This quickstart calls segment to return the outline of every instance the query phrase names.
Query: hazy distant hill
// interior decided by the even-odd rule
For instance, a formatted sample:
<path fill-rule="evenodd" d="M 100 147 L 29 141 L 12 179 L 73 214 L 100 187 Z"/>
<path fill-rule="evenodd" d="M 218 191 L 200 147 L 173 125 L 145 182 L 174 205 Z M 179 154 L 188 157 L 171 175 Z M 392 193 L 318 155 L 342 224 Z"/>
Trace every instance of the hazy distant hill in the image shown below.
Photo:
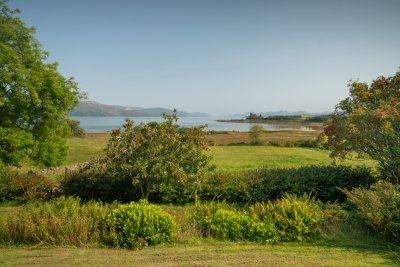
<path fill-rule="evenodd" d="M 172 110 L 164 108 L 147 108 L 133 107 L 129 107 L 114 105 L 109 105 L 103 104 L 93 101 L 81 101 L 75 109 L 68 113 L 69 116 L 113 116 L 136 117 L 157 117 L 162 115 L 162 113 L 172 113 Z M 210 116 L 210 114 L 197 112 L 191 113 L 186 112 L 178 111 L 178 116 L 183 117 L 206 117 Z"/>
<path fill-rule="evenodd" d="M 293 112 L 285 111 L 284 111 L 276 111 L 272 112 L 261 112 L 261 115 L 264 117 L 273 116 L 311 116 L 328 115 L 333 113 L 331 112 L 311 113 L 310 112 L 300 111 Z M 250 112 L 246 112 L 248 113 L 234 114 L 226 116 L 228 117 L 244 117 L 242 118 L 249 116 Z M 256 113 L 257 115 L 260 114 L 260 113 Z"/>

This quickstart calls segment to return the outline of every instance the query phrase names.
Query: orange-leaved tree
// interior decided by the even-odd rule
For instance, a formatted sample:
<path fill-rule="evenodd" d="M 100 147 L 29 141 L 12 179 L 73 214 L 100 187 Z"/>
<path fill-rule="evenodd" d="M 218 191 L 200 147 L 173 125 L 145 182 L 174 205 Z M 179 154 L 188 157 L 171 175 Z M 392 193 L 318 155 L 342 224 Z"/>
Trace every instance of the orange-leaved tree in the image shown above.
<path fill-rule="evenodd" d="M 377 161 L 382 172 L 382 177 L 387 178 L 394 183 L 400 183 L 400 71 L 393 76 L 386 77 L 380 76 L 370 84 L 354 81 L 349 82 L 350 96 L 343 100 L 336 106 L 334 114 L 331 118 L 325 125 L 324 132 L 327 137 L 327 145 L 332 150 L 331 155 L 333 157 L 344 158 L 352 152 L 356 152 L 361 158 L 370 158 Z"/>

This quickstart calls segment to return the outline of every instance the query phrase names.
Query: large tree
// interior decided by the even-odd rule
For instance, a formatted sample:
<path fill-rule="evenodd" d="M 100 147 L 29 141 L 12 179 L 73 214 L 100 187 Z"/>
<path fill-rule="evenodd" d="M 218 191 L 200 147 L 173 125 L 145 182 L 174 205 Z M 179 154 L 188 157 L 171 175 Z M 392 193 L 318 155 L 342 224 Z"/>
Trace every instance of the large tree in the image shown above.
<path fill-rule="evenodd" d="M 380 76 L 369 85 L 365 83 L 355 81 L 349 82 L 350 96 L 342 101 L 337 105 L 333 116 L 326 124 L 325 133 L 328 138 L 328 145 L 332 150 L 331 156 L 344 158 L 352 152 L 356 152 L 362 157 L 377 160 L 384 176 L 385 176 L 395 183 L 400 183 L 400 71 L 393 76 L 386 77 Z"/>
<path fill-rule="evenodd" d="M 69 130 L 66 113 L 78 104 L 81 95 L 76 84 L 72 78 L 65 78 L 58 72 L 56 63 L 47 63 L 48 53 L 42 49 L 41 45 L 35 37 L 35 29 L 27 27 L 23 21 L 17 16 L 19 10 L 11 10 L 7 5 L 7 0 L 0 0 L 0 165 L 17 165 L 25 159 L 31 159 L 46 166 L 52 166 L 61 164 L 67 153 L 65 137 Z"/>

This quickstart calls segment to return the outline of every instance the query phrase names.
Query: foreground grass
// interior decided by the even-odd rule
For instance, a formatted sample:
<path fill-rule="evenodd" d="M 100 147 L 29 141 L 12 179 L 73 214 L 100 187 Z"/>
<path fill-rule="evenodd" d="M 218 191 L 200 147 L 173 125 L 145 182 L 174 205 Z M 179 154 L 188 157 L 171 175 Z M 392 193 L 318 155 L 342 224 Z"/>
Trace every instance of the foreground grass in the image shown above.
<path fill-rule="evenodd" d="M 0 248 L 0 266 L 26 266 L 30 265 L 41 266 L 371 266 L 375 265 L 386 266 L 395 266 L 400 263 L 394 252 L 382 250 L 376 250 L 340 247 L 290 244 L 274 245 L 261 245 L 245 243 L 215 242 L 206 242 L 202 244 L 147 248 L 139 251 L 135 251 L 123 249 L 95 248 L 84 247 L 80 248 L 29 247 Z"/>
<path fill-rule="evenodd" d="M 324 150 L 300 148 L 274 147 L 270 146 L 215 146 L 210 148 L 213 156 L 213 162 L 218 170 L 235 171 L 247 170 L 262 167 L 298 167 L 308 165 L 327 165 L 332 163 L 332 159 L 329 156 L 329 152 Z M 106 147 L 109 134 L 90 134 L 84 138 L 69 138 L 68 142 L 70 149 L 66 164 L 68 165 L 86 161 L 93 157 L 101 155 Z M 375 166 L 373 161 L 355 160 L 347 160 L 342 164 L 353 165 L 366 165 L 371 167 Z M 279 136 L 285 133 L 282 132 L 278 132 L 274 135 Z"/>

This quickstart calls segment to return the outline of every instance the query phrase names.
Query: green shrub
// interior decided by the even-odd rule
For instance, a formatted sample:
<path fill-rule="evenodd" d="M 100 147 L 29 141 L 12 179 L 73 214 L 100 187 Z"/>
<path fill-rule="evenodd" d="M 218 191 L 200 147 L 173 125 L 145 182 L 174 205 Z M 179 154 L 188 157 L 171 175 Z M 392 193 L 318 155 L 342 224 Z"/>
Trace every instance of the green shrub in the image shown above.
<path fill-rule="evenodd" d="M 271 242 L 277 240 L 276 235 L 276 229 L 273 223 L 265 221 L 260 221 L 257 217 L 252 217 L 243 212 L 232 210 L 222 209 L 218 209 L 215 213 L 205 219 L 210 224 L 211 235 L 215 238 L 234 241 L 241 240 L 247 240 L 261 242 Z"/>
<path fill-rule="evenodd" d="M 110 213 L 106 220 L 109 240 L 113 245 L 118 247 L 139 248 L 147 246 L 154 245 L 161 243 L 167 243 L 173 241 L 177 233 L 177 225 L 173 217 L 159 207 L 148 203 L 147 201 L 141 201 L 138 203 L 132 203 L 119 206 Z"/>
<path fill-rule="evenodd" d="M 22 174 L 11 170 L 7 168 L 0 168 L 0 202 L 4 201 L 15 200 L 23 200 L 43 198 L 47 197 L 56 188 L 56 184 L 51 180 L 42 175 L 33 173 Z"/>
<path fill-rule="evenodd" d="M 217 210 L 221 209 L 228 210 L 236 210 L 236 208 L 232 205 L 228 204 L 225 202 L 207 202 L 209 203 L 204 203 L 199 205 L 195 207 L 195 210 L 191 219 L 193 223 L 195 228 L 200 232 L 203 237 L 211 237 L 211 234 L 210 223 L 207 219 L 217 212 Z"/>
<path fill-rule="evenodd" d="M 371 189 L 359 188 L 353 189 L 352 191 L 344 190 L 345 193 L 348 198 L 357 208 L 359 216 L 365 220 L 376 232 L 393 241 L 400 242 L 400 185 L 394 185 L 388 182 L 380 181 L 369 188 Z"/>
<path fill-rule="evenodd" d="M 39 244 L 62 245 L 73 245 L 78 246 L 90 243 L 97 243 L 101 241 L 102 235 L 103 221 L 107 215 L 116 204 L 110 205 L 106 205 L 96 202 L 89 202 L 85 204 L 81 204 L 79 199 L 68 197 L 69 198 L 62 197 L 48 202 L 34 202 L 17 208 L 5 217 L 0 224 L 0 243 L 5 244 Z"/>
<path fill-rule="evenodd" d="M 285 241 L 302 241 L 309 237 L 317 232 L 319 223 L 323 217 L 323 212 L 322 210 L 313 199 L 306 195 L 300 198 L 293 195 L 286 195 L 286 196 L 274 202 L 269 201 L 266 203 L 258 203 L 251 207 L 249 209 L 251 215 L 256 217 L 265 223 L 275 225 L 279 239 Z"/>
<path fill-rule="evenodd" d="M 226 201 L 232 203 L 247 203 L 264 202 L 269 200 L 278 199 L 288 193 L 299 195 L 306 193 L 312 193 L 318 199 L 325 202 L 328 201 L 332 202 L 345 200 L 345 195 L 339 188 L 351 189 L 360 186 L 369 186 L 375 182 L 375 178 L 367 167 L 331 166 L 307 166 L 298 168 L 274 168 L 243 172 L 217 172 L 209 173 L 201 182 L 200 194 L 200 199 L 208 201 Z"/>
<path fill-rule="evenodd" d="M 278 241 L 302 241 L 317 233 L 319 228 L 320 223 L 324 217 L 324 212 L 317 202 L 308 195 L 299 198 L 292 195 L 288 195 L 274 202 L 260 203 L 250 206 L 247 213 L 225 203 L 210 203 L 197 207 L 194 219 L 201 228 L 203 236 L 226 240 L 246 240 L 266 243 L 272 243 Z"/>
<path fill-rule="evenodd" d="M 257 201 L 265 201 L 271 199 L 277 199 L 288 193 L 299 195 L 306 193 L 313 193 L 317 199 L 324 201 L 345 201 L 345 195 L 339 188 L 352 190 L 350 189 L 360 186 L 369 186 L 376 181 L 375 177 L 372 175 L 371 170 L 365 167 L 331 166 L 307 166 L 298 168 L 284 168 L 262 169 L 257 171 L 257 175 L 261 177 L 262 183 L 256 196 L 262 197 L 257 199 Z"/>
<path fill-rule="evenodd" d="M 68 173 L 61 182 L 60 185 L 62 192 L 67 195 L 78 197 L 84 201 L 94 200 L 98 200 L 109 203 L 117 200 L 123 203 L 139 200 L 139 194 L 133 185 L 130 177 L 122 176 L 118 176 L 118 177 L 110 175 L 98 165 L 94 164 L 88 168 L 83 168 L 79 170 Z"/>
<path fill-rule="evenodd" d="M 21 193 L 15 186 L 12 182 L 12 179 L 10 171 L 8 168 L 4 168 L 0 167 L 0 202 L 11 200 L 12 200 L 21 195 Z"/>
<path fill-rule="evenodd" d="M 261 186 L 259 177 L 255 176 L 251 176 L 251 172 L 239 172 L 235 173 L 225 172 L 213 172 L 205 176 L 201 183 L 199 194 L 201 200 L 208 201 L 227 201 L 231 203 L 245 203 L 249 201 L 253 198 L 252 193 L 252 189 Z"/>

